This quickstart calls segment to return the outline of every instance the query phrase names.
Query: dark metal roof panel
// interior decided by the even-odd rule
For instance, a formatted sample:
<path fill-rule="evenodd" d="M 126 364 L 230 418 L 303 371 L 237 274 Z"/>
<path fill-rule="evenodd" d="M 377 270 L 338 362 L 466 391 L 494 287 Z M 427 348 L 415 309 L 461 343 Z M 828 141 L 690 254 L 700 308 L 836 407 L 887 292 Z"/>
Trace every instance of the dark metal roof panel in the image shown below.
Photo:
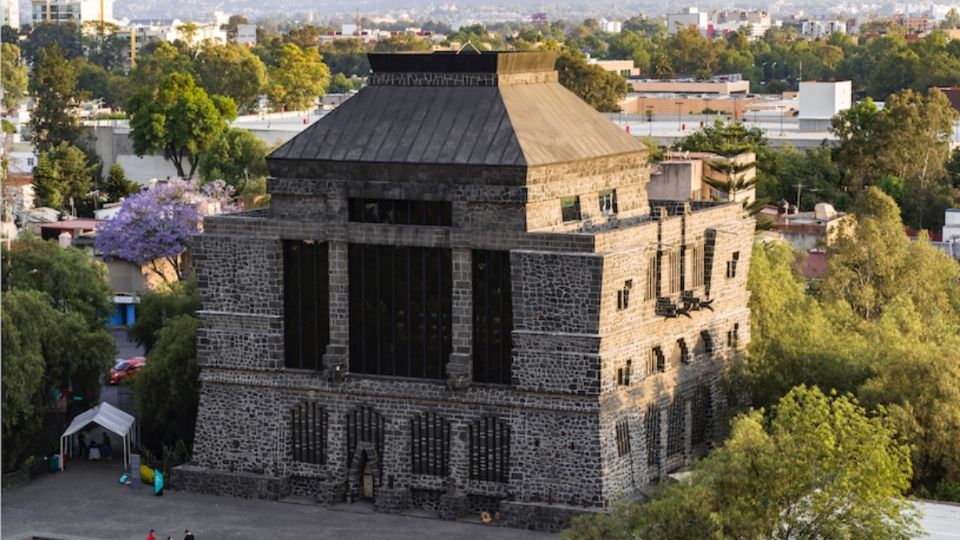
<path fill-rule="evenodd" d="M 394 163 L 523 165 L 523 154 L 509 125 L 509 121 L 496 87 L 417 87 L 369 86 L 272 153 L 270 159 L 301 159 L 327 161 L 357 161 Z M 506 148 L 511 159 L 508 163 L 500 161 Z"/>

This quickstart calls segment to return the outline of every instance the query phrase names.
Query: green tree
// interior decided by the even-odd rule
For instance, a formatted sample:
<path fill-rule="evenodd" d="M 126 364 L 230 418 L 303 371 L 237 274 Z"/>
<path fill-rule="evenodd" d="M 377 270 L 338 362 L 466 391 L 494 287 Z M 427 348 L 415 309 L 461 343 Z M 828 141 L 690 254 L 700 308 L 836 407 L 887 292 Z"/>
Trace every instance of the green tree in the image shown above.
<path fill-rule="evenodd" d="M 0 83 L 3 89 L 3 106 L 7 109 L 15 108 L 24 97 L 28 87 L 28 78 L 26 65 L 20 61 L 20 49 L 14 45 L 2 43 L 2 66 L 0 66 Z"/>
<path fill-rule="evenodd" d="M 107 196 L 108 201 L 115 202 L 121 199 L 138 192 L 141 190 L 141 185 L 128 179 L 122 166 L 118 163 L 114 163 L 111 167 L 103 189 Z"/>
<path fill-rule="evenodd" d="M 628 88 L 626 80 L 617 73 L 608 72 L 595 65 L 589 65 L 582 56 L 566 51 L 562 51 L 557 60 L 556 67 L 559 74 L 559 82 L 565 87 L 595 109 L 601 112 L 614 112 L 620 110 L 619 101 L 626 96 Z"/>
<path fill-rule="evenodd" d="M 90 31 L 85 31 L 81 37 L 86 59 L 91 63 L 99 66 L 108 71 L 122 69 L 128 60 L 129 49 L 130 49 L 128 36 L 121 34 L 118 27 L 110 23 L 102 24 L 98 21 L 84 24 L 91 24 Z"/>
<path fill-rule="evenodd" d="M 199 171 L 202 182 L 208 182 L 220 179 L 235 187 L 237 192 L 243 193 L 249 180 L 264 177 L 268 174 L 266 160 L 269 149 L 265 143 L 248 130 L 237 128 L 230 128 L 222 133 L 215 139 L 201 159 L 199 165 Z"/>
<path fill-rule="evenodd" d="M 166 41 L 161 41 L 151 48 L 144 47 L 145 52 L 137 57 L 136 64 L 130 73 L 131 88 L 134 92 L 146 87 L 153 88 L 158 86 L 163 78 L 174 73 L 193 74 L 193 67 L 191 59 L 181 51 Z"/>
<path fill-rule="evenodd" d="M 825 201 L 830 203 L 839 210 L 847 210 L 852 200 L 850 194 L 841 190 L 841 174 L 838 165 L 833 161 L 830 148 L 822 146 L 801 151 L 788 144 L 780 147 L 766 149 L 762 159 L 758 160 L 757 183 L 757 198 L 775 201 L 786 200 L 792 203 L 796 202 L 798 185 L 802 191 L 800 201 L 801 211 L 813 210 L 816 203 Z"/>
<path fill-rule="evenodd" d="M 217 136 L 227 129 L 227 124 L 236 117 L 236 107 L 230 98 L 218 96 L 209 97 L 203 89 L 197 86 L 189 74 L 175 73 L 163 78 L 157 88 L 144 88 L 131 98 L 130 104 L 132 136 L 135 153 L 141 156 L 159 151 L 163 152 L 164 157 L 173 163 L 180 177 L 192 178 L 200 158 Z"/>
<path fill-rule="evenodd" d="M 187 315 L 194 316 L 201 306 L 196 280 L 192 278 L 171 283 L 156 291 L 150 291 L 143 297 L 140 305 L 138 318 L 135 323 L 128 331 L 130 338 L 137 342 L 149 354 L 157 341 L 160 330 L 172 319 L 181 315 Z"/>
<path fill-rule="evenodd" d="M 329 92 L 333 94 L 350 92 L 356 90 L 362 85 L 362 80 L 358 79 L 347 78 L 343 73 L 336 73 L 332 78 L 330 83 Z"/>
<path fill-rule="evenodd" d="M 93 185 L 93 177 L 98 165 L 88 163 L 86 154 L 80 149 L 65 142 L 62 142 L 57 146 L 40 153 L 38 164 L 34 170 L 34 186 L 37 205 L 63 210 L 74 210 L 89 194 Z"/>
<path fill-rule="evenodd" d="M 413 34 L 401 33 L 384 40 L 378 41 L 374 48 L 374 52 L 394 52 L 417 51 L 423 52 L 432 50 L 432 45 L 430 41 Z"/>
<path fill-rule="evenodd" d="M 200 325 L 197 319 L 189 315 L 180 315 L 170 319 L 158 333 L 155 345 L 147 355 L 147 363 L 134 380 L 135 389 L 134 393 L 137 409 L 143 419 L 145 445 L 154 448 L 165 446 L 174 446 L 177 441 L 182 441 L 188 448 L 192 445 L 199 398 L 199 370 L 196 347 L 197 331 Z"/>
<path fill-rule="evenodd" d="M 207 45 L 202 48 L 194 61 L 194 67 L 198 77 L 198 82 L 209 95 L 220 95 L 232 98 L 239 109 L 246 109 L 251 106 L 267 83 L 266 68 L 261 60 L 246 47 L 234 45 L 222 46 Z"/>
<path fill-rule="evenodd" d="M 42 22 L 31 29 L 26 38 L 22 43 L 22 54 L 32 66 L 38 61 L 42 51 L 55 45 L 68 60 L 83 56 L 83 46 L 80 27 L 72 22 L 56 23 Z"/>
<path fill-rule="evenodd" d="M 711 152 L 726 157 L 732 157 L 745 152 L 752 152 L 762 157 L 767 144 L 763 131 L 757 128 L 749 128 L 738 122 L 726 122 L 718 118 L 712 125 L 707 125 L 699 131 L 693 133 L 680 141 L 679 148 L 686 151 Z"/>
<path fill-rule="evenodd" d="M 910 467 L 908 447 L 897 442 L 890 421 L 882 415 L 868 415 L 853 397 L 824 395 L 819 389 L 800 386 L 790 391 L 777 405 L 768 421 L 759 410 L 736 418 L 728 441 L 695 466 L 692 481 L 660 487 L 648 504 L 616 507 L 610 516 L 575 518 L 564 539 L 594 539 L 641 538 L 650 539 L 721 538 L 765 539 L 812 538 L 912 538 L 920 529 L 902 494 L 909 485 Z"/>
<path fill-rule="evenodd" d="M 277 66 L 269 69 L 269 81 L 268 94 L 275 108 L 284 108 L 288 110 L 302 110 L 312 107 L 316 98 L 325 94 L 330 82 L 330 71 L 319 55 L 316 49 L 302 49 L 291 43 L 286 43 L 276 53 Z"/>
<path fill-rule="evenodd" d="M 731 160 L 708 160 L 706 163 L 708 167 L 721 174 L 722 178 L 705 176 L 701 179 L 712 188 L 727 195 L 727 200 L 736 200 L 739 193 L 753 189 L 757 182 L 756 176 L 751 177 L 747 174 L 756 167 L 756 162 L 738 162 Z M 744 205 L 749 204 L 749 200 L 745 200 Z"/>
<path fill-rule="evenodd" d="M 41 50 L 36 61 L 29 87 L 31 93 L 37 100 L 37 105 L 31 116 L 30 122 L 34 143 L 38 151 L 44 152 L 56 147 L 63 143 L 75 144 L 79 136 L 79 127 L 76 119 L 71 113 L 71 109 L 76 103 L 77 94 L 76 87 L 77 77 L 74 69 L 57 44 L 53 44 L 49 48 Z"/>

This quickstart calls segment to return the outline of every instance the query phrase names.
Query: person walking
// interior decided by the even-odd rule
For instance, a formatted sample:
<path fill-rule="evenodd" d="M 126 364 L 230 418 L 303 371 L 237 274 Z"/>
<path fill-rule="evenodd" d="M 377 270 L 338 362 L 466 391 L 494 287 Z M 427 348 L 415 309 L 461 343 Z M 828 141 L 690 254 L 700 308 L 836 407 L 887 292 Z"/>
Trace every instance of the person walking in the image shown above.
<path fill-rule="evenodd" d="M 188 528 L 185 532 L 184 540 L 195 540 L 194 536 Z"/>
<path fill-rule="evenodd" d="M 146 540 L 156 540 L 155 531 L 154 529 L 150 529 L 150 530 L 147 536 Z"/>

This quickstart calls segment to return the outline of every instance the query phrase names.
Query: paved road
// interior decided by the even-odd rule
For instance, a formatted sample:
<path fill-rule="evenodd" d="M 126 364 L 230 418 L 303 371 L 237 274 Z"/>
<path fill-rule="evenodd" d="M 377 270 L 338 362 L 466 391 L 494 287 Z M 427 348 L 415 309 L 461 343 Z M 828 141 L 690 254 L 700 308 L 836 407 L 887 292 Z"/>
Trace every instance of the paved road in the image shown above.
<path fill-rule="evenodd" d="M 120 462 L 115 461 L 102 463 L 68 463 L 65 472 L 45 475 L 30 483 L 4 492 L 2 498 L 2 538 L 19 539 L 31 532 L 99 539 L 144 539 L 150 528 L 156 529 L 158 538 L 182 538 L 184 529 L 189 527 L 199 539 L 267 539 L 271 540 L 294 539 L 403 540 L 458 539 L 537 540 L 557 537 L 548 534 L 468 523 L 363 512 L 329 510 L 318 506 L 232 498 L 168 491 L 161 497 L 153 497 L 150 488 L 133 489 L 119 485 L 116 480 L 121 470 Z"/>

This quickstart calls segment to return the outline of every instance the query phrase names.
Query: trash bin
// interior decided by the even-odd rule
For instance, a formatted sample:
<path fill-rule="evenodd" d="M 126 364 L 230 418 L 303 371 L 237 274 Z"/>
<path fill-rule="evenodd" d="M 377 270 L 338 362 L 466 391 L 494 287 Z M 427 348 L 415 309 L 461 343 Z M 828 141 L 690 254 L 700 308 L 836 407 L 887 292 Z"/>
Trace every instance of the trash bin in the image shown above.
<path fill-rule="evenodd" d="M 54 454 L 49 456 L 47 460 L 48 462 L 49 472 L 53 473 L 60 471 L 60 457 L 58 454 Z"/>

